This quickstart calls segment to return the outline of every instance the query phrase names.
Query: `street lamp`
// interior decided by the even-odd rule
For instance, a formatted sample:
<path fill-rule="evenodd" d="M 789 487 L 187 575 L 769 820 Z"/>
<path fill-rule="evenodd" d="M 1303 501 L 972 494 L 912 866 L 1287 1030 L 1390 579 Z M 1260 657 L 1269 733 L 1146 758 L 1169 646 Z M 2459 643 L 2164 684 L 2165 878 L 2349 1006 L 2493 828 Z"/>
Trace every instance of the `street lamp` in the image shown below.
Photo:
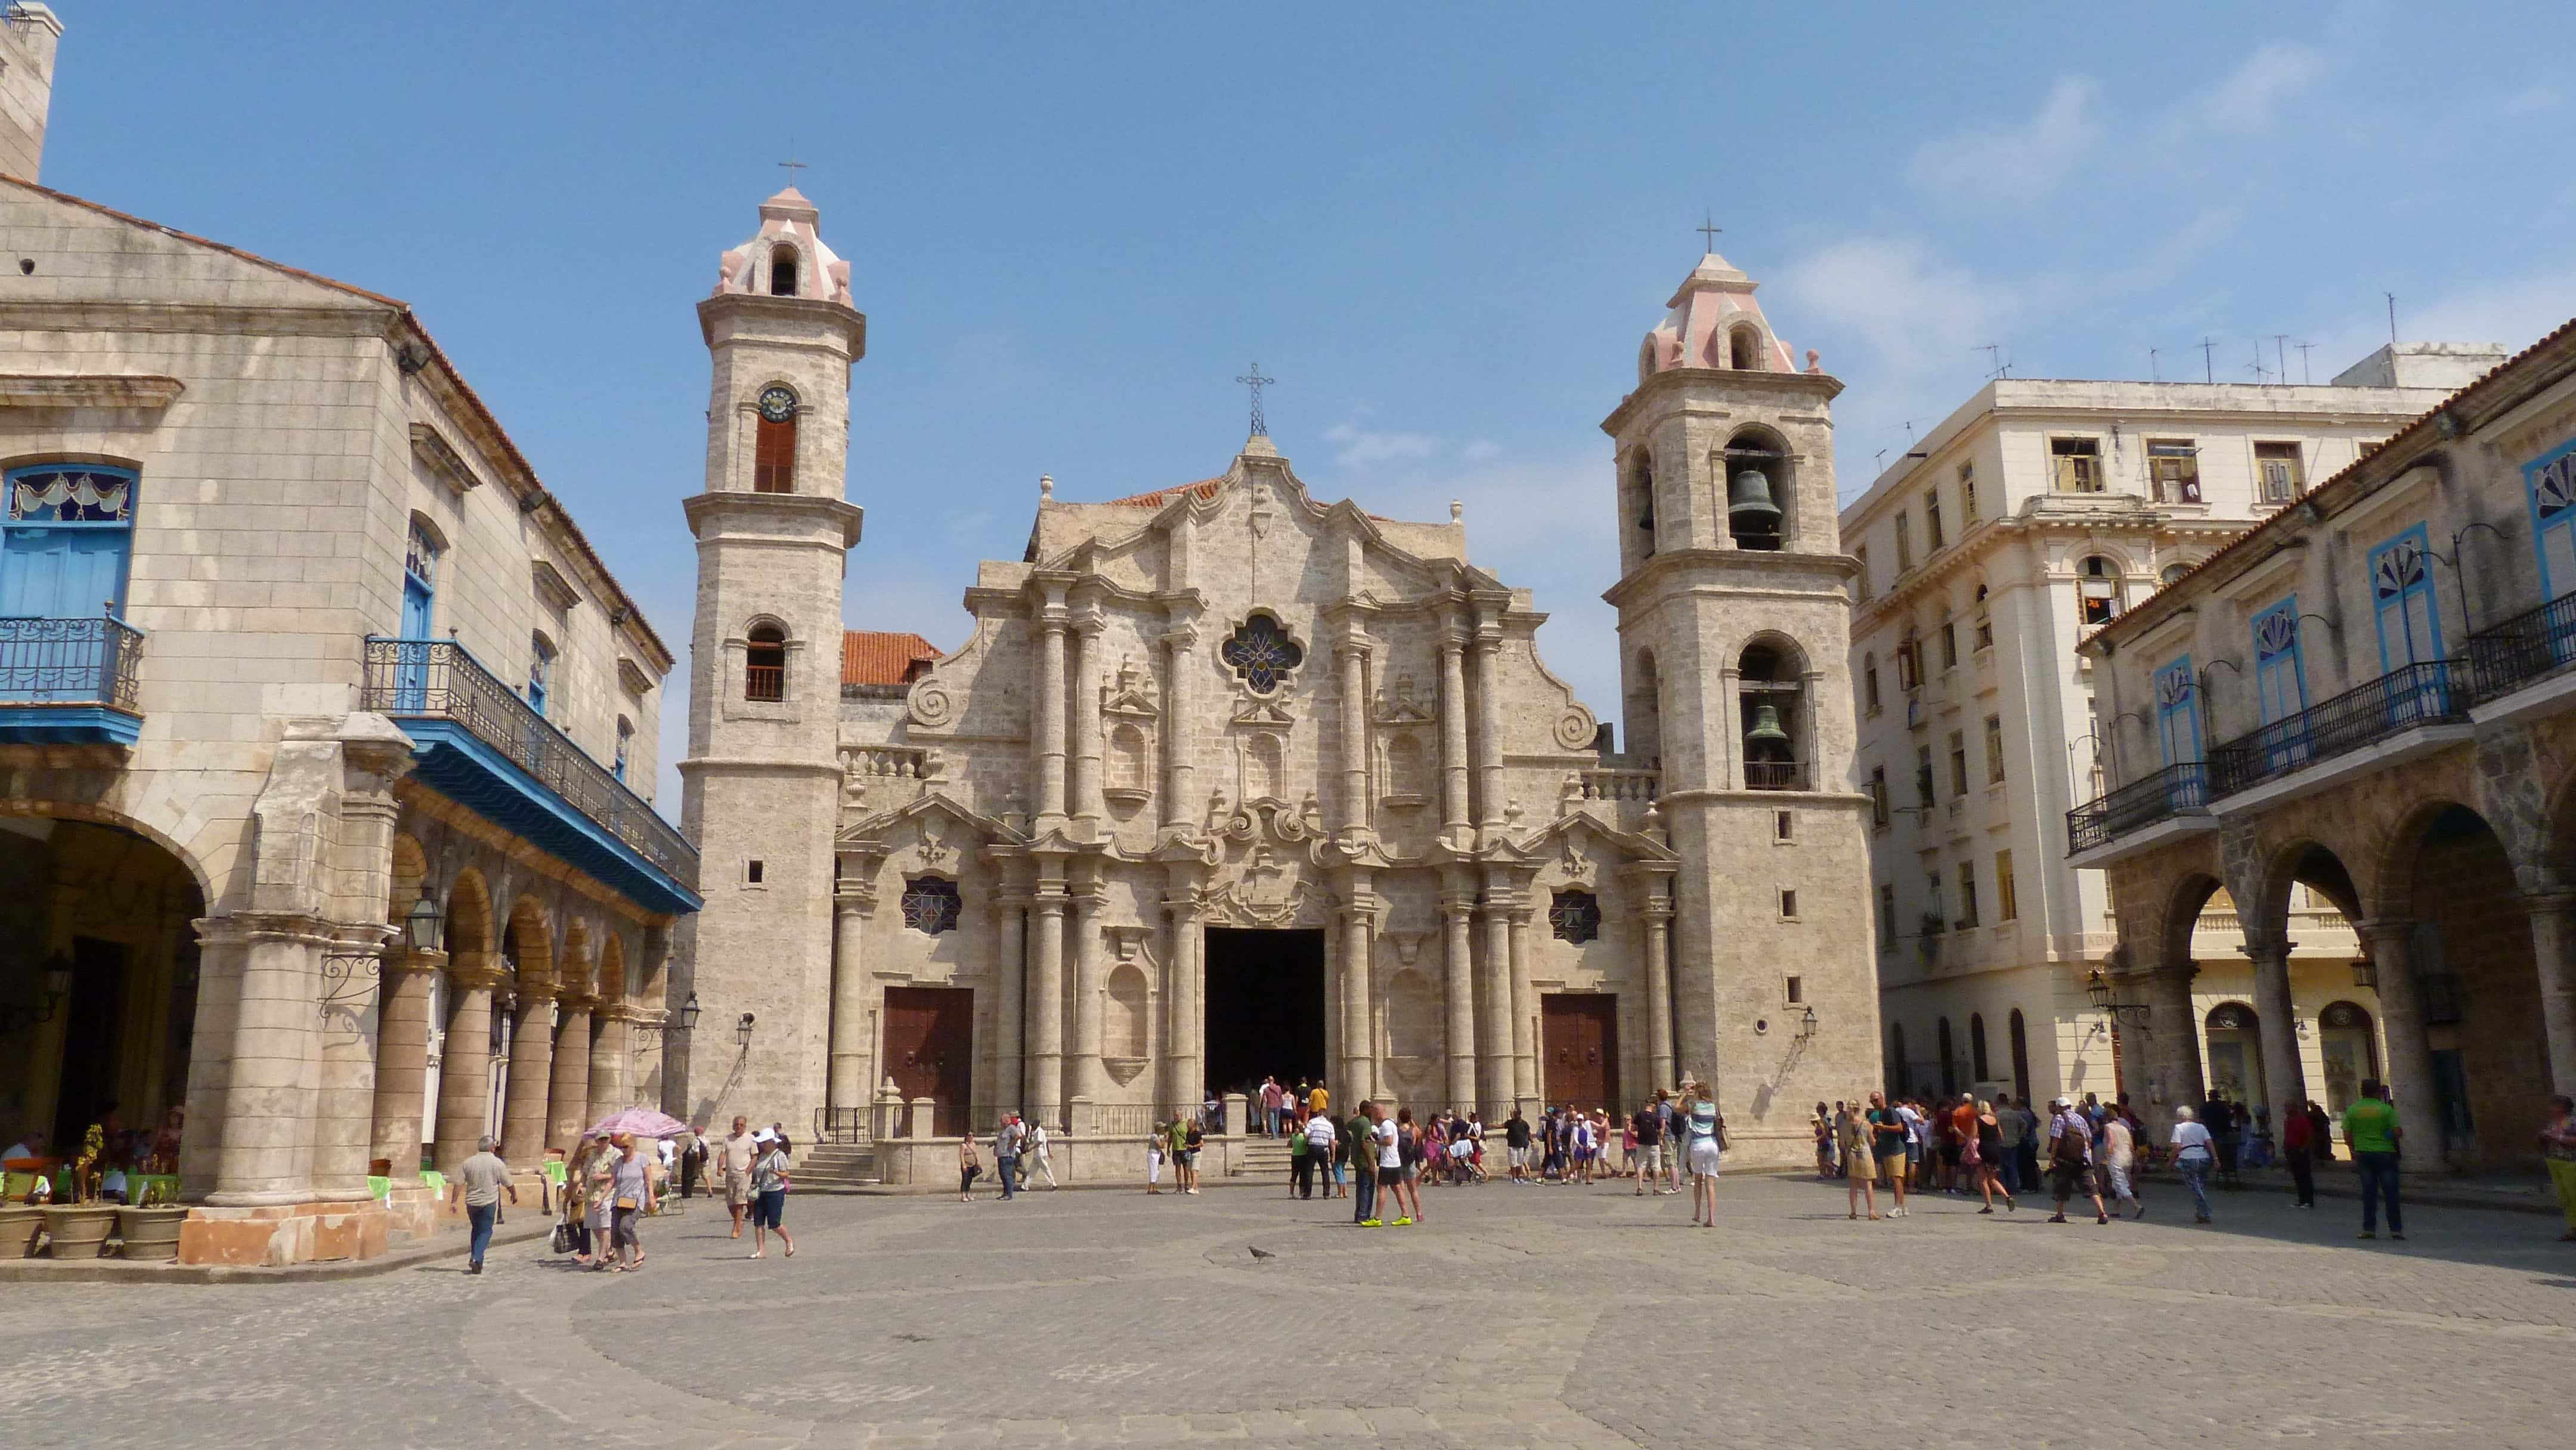
<path fill-rule="evenodd" d="M 1818 1020 L 1817 1015 L 1812 1005 L 1808 1005 L 1803 1010 L 1797 1037 L 1800 1042 L 1810 1041 L 1816 1033 Z"/>
<path fill-rule="evenodd" d="M 701 1008 L 696 994 L 692 991 L 679 1012 L 679 1024 L 683 1034 L 692 1034 L 701 1014 Z"/>
<path fill-rule="evenodd" d="M 442 950 L 444 917 L 430 890 L 423 889 L 405 916 L 403 927 L 410 949 L 414 951 L 432 952 Z"/>
<path fill-rule="evenodd" d="M 2375 990 L 2378 986 L 2378 974 L 2374 959 L 2363 957 L 2352 962 L 2352 976 L 2355 986 Z"/>
<path fill-rule="evenodd" d="M 2087 980 L 2087 993 L 2096 1010 L 2106 1010 L 2110 1007 L 2113 993 L 2111 985 L 2102 970 L 2096 969 L 2089 973 Z"/>
<path fill-rule="evenodd" d="M 755 1018 L 753 1013 L 745 1012 L 740 1017 L 737 1028 L 738 1044 L 747 1051 L 752 1039 Z"/>

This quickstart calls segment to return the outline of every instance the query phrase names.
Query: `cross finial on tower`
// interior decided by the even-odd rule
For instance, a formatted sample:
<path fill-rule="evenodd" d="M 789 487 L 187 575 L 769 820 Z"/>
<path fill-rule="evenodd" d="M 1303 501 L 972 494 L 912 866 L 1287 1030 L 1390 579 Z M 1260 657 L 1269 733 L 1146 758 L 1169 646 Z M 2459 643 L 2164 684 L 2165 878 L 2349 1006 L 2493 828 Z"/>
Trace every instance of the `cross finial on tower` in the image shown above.
<path fill-rule="evenodd" d="M 1249 374 L 1235 379 L 1239 384 L 1247 385 L 1250 391 L 1250 427 L 1251 437 L 1268 437 L 1261 392 L 1263 386 L 1273 384 L 1278 380 L 1263 376 L 1256 361 L 1252 366 Z"/>
<path fill-rule="evenodd" d="M 1713 225 L 1713 214 L 1704 212 L 1704 225 L 1696 230 L 1701 232 L 1707 240 L 1705 251 L 1713 255 L 1715 250 L 1714 241 L 1715 236 L 1722 233 L 1722 229 Z"/>
<path fill-rule="evenodd" d="M 807 168 L 808 164 L 793 159 L 793 148 L 790 147 L 790 159 L 776 164 L 790 172 L 788 185 L 791 190 L 795 187 L 798 170 Z"/>

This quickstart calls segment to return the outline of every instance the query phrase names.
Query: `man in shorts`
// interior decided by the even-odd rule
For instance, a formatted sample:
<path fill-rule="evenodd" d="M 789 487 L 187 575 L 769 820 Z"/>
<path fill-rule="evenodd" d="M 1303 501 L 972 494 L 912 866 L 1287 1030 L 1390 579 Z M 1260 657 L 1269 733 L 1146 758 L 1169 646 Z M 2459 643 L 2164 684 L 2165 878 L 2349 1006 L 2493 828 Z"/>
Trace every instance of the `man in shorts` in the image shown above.
<path fill-rule="evenodd" d="M 1874 1163 L 1894 1195 L 1888 1217 L 1904 1217 L 1906 1191 L 1909 1185 L 1907 1165 L 1907 1128 L 1897 1110 L 1889 1106 L 1884 1093 L 1872 1092 L 1865 1117 L 1871 1133 Z"/>
<path fill-rule="evenodd" d="M 751 1170 L 759 1154 L 759 1145 L 749 1130 L 746 1116 L 736 1115 L 732 1123 L 732 1130 L 721 1146 L 721 1167 L 726 1204 L 732 1221 L 731 1238 L 742 1238 L 745 1217 L 752 1200 Z"/>
<path fill-rule="evenodd" d="M 1649 1102 L 1634 1115 L 1631 1125 L 1635 1135 L 1635 1163 L 1636 1196 L 1646 1196 L 1650 1179 L 1654 1181 L 1654 1192 L 1659 1195 L 1665 1192 L 1662 1180 L 1662 1120 L 1656 1110 L 1657 1104 Z"/>
<path fill-rule="evenodd" d="M 1525 1184 L 1530 1155 L 1531 1132 L 1530 1125 L 1516 1106 L 1504 1124 L 1508 1168 L 1510 1181 Z"/>
<path fill-rule="evenodd" d="M 1376 1207 L 1379 1182 L 1376 1130 L 1381 1119 L 1374 1102 L 1363 1100 L 1346 1133 L 1357 1190 L 1353 1221 L 1356 1226 L 1379 1226 Z"/>

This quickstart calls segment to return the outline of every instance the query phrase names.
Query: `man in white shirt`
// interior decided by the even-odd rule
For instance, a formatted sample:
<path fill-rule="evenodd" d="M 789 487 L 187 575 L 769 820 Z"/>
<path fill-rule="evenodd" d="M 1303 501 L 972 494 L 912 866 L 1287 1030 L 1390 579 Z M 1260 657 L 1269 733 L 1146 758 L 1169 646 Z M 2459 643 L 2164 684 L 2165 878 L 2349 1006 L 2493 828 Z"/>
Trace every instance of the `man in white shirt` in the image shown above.
<path fill-rule="evenodd" d="M 2206 1191 L 2209 1176 L 2217 1161 L 2214 1135 L 2206 1125 L 2198 1121 L 2192 1107 L 2176 1107 L 2170 1143 L 2174 1151 L 2174 1166 L 2194 1196 L 2197 1223 L 2206 1224 L 2212 1221 Z"/>
<path fill-rule="evenodd" d="M 1048 1149 L 1048 1137 L 1042 1124 L 1033 1122 L 1029 1126 L 1023 1150 L 1024 1179 L 1042 1175 L 1048 1189 L 1053 1190 L 1060 1186 L 1053 1174 Z"/>
<path fill-rule="evenodd" d="M 1383 1199 L 1402 1181 L 1402 1159 L 1397 1124 L 1380 1109 L 1373 1111 L 1372 1137 L 1377 1149 L 1377 1193 Z M 1377 1215 L 1383 1212 L 1382 1208 L 1372 1209 L 1372 1216 L 1364 1221 L 1364 1226 L 1377 1226 L 1383 1221 Z"/>
<path fill-rule="evenodd" d="M 721 1165 L 727 1206 L 732 1222 L 731 1238 L 741 1238 L 746 1214 L 751 1201 L 751 1169 L 758 1155 L 759 1145 L 748 1128 L 747 1118 L 738 1114 L 733 1120 L 731 1132 L 721 1145 Z"/>

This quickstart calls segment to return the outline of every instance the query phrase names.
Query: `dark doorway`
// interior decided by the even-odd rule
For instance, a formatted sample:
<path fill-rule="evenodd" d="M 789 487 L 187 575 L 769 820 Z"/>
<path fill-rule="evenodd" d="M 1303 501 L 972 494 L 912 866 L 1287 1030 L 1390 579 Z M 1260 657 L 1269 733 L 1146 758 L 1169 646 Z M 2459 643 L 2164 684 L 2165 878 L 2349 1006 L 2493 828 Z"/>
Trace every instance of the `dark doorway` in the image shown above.
<path fill-rule="evenodd" d="M 1205 931 L 1205 1086 L 1215 1091 L 1256 1091 L 1264 1076 L 1276 1076 L 1286 1085 L 1326 1079 L 1325 933 L 1321 930 L 1257 930 L 1212 928 Z"/>
<path fill-rule="evenodd" d="M 76 936 L 72 946 L 72 978 L 53 1142 L 75 1153 L 89 1125 L 100 1122 L 113 1098 L 120 1068 L 119 1048 L 123 1038 L 122 1012 L 127 972 L 127 948 L 121 944 Z"/>
<path fill-rule="evenodd" d="M 1552 993 L 1541 996 L 1542 1048 L 1545 1064 L 1544 1094 L 1549 1104 L 1610 1109 L 1615 1118 L 1624 1104 L 1618 1097 L 1616 994 L 1603 993 Z"/>
<path fill-rule="evenodd" d="M 957 1136 L 967 1131 L 972 1090 L 973 993 L 971 989 L 906 987 L 888 987 L 885 992 L 884 1021 L 886 1071 L 906 1101 L 929 1096 L 935 1103 L 933 1131 L 940 1136 Z"/>

